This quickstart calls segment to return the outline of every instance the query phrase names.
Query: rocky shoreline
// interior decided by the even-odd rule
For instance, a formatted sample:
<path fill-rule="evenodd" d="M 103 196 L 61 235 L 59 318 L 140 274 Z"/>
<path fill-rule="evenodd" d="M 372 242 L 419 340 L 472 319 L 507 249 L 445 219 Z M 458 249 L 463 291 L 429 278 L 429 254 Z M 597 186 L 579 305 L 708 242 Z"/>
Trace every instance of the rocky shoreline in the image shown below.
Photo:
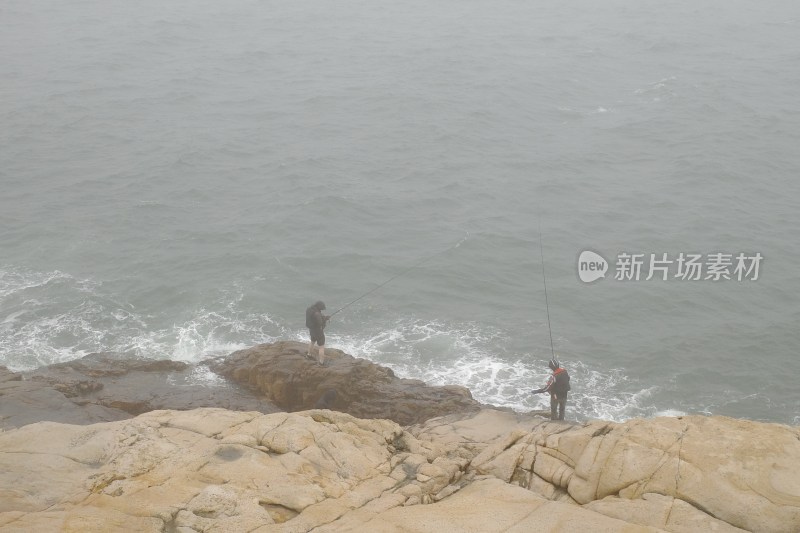
<path fill-rule="evenodd" d="M 463 387 L 430 387 L 419 381 L 399 379 L 389 370 L 332 349 L 329 366 L 322 367 L 304 357 L 304 344 L 285 342 L 259 346 L 193 366 L 178 362 L 124 359 L 117 354 L 95 354 L 79 360 L 22 374 L 0 369 L 0 531 L 308 532 L 347 531 L 393 532 L 666 531 L 674 532 L 719 531 L 800 532 L 800 428 L 713 416 L 693 416 L 579 424 L 552 422 L 535 413 L 521 414 L 480 404 Z M 328 409 L 313 409 L 329 390 L 338 391 Z M 208 376 L 207 384 L 198 383 L 198 375 Z"/>
<path fill-rule="evenodd" d="M 47 421 L 77 424 L 87 424 L 127 419 L 140 414 L 159 409 L 187 410 L 204 407 L 221 407 L 226 409 L 267 413 L 277 412 L 282 409 L 233 382 L 217 379 L 207 383 L 198 383 L 197 374 L 211 373 L 206 362 L 194 365 L 176 361 L 137 359 L 114 353 L 97 353 L 69 362 L 52 365 L 28 372 L 14 373 L 0 366 L 0 429 L 9 429 L 40 421 Z"/>
<path fill-rule="evenodd" d="M 228 356 L 192 364 L 169 360 L 137 359 L 114 353 L 97 353 L 69 362 L 51 365 L 33 371 L 16 373 L 0 366 L 0 429 L 9 429 L 40 421 L 86 424 L 122 420 L 154 410 L 187 410 L 205 407 L 218 407 L 232 410 L 268 413 L 283 411 L 293 412 L 314 408 L 327 391 L 336 391 L 335 400 L 328 408 L 362 418 L 381 418 L 408 425 L 438 416 L 476 411 L 486 406 L 474 400 L 469 390 L 460 386 L 430 386 L 419 380 L 397 378 L 392 370 L 334 349 L 327 349 L 327 366 L 320 366 L 305 356 L 306 344 L 284 340 L 235 352 Z"/>

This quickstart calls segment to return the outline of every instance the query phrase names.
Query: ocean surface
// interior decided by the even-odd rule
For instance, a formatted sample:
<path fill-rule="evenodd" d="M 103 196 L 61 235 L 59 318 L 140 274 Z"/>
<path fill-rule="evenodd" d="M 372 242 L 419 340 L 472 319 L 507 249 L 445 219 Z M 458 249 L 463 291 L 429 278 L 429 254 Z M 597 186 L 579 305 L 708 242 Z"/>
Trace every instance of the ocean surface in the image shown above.
<path fill-rule="evenodd" d="M 554 351 L 573 377 L 567 419 L 614 419 L 701 412 L 800 425 L 800 4 L 795 0 L 725 1 L 579 0 L 568 2 L 493 0 L 286 2 L 254 0 L 205 1 L 0 0 L 0 364 L 22 371 L 104 350 L 188 362 L 277 339 L 306 339 L 304 309 L 319 298 L 335 311 L 395 276 L 403 274 L 337 314 L 327 329 L 329 345 L 393 368 L 400 376 L 467 386 L 478 400 L 524 411 L 547 407 L 547 396 L 529 394 L 546 381 L 551 348 L 543 276 L 544 264 Z M 758 276 L 729 279 L 614 279 L 621 253 L 662 254 L 762 254 Z M 605 278 L 586 284 L 578 277 L 578 255 L 594 250 L 611 264 Z"/>

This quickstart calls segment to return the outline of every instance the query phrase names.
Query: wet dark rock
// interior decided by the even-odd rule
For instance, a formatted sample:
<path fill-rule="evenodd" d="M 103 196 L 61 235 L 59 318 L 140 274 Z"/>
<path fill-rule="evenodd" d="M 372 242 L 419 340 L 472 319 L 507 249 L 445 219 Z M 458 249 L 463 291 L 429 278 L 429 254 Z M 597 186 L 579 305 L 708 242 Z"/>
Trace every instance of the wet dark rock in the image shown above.
<path fill-rule="evenodd" d="M 237 352 L 210 364 L 212 370 L 258 392 L 282 409 L 290 412 L 312 409 L 328 390 L 337 391 L 334 408 L 360 418 L 382 418 L 392 420 L 402 425 L 418 423 L 434 417 L 478 410 L 482 405 L 473 399 L 468 389 L 460 386 L 430 386 L 419 380 L 398 378 L 392 370 L 362 359 L 355 358 L 339 350 L 326 348 L 326 366 L 320 366 L 312 359 L 306 357 L 307 345 L 299 342 L 285 341 L 272 344 L 265 344 Z"/>
<path fill-rule="evenodd" d="M 240 386 L 223 379 L 210 372 L 204 363 L 193 365 L 178 361 L 141 359 L 115 353 L 97 353 L 70 362 L 55 364 L 28 372 L 14 373 L 0 366 L 0 428 L 18 427 L 43 420 L 77 424 L 86 424 L 124 419 L 157 409 L 187 410 L 203 407 L 219 407 L 236 410 L 270 413 L 280 411 L 276 406 Z M 197 379 L 199 375 L 206 379 Z"/>
<path fill-rule="evenodd" d="M 306 357 L 306 344 L 288 341 L 262 345 L 196 364 L 167 360 L 141 359 L 118 353 L 100 353 L 26 372 L 13 372 L 0 366 L 0 430 L 46 420 L 74 424 L 87 424 L 125 419 L 153 410 L 187 410 L 204 407 L 218 407 L 232 410 L 268 413 L 322 408 L 345 412 L 360 418 L 384 418 L 405 425 L 420 423 L 434 417 L 475 411 L 482 407 L 471 395 L 468 389 L 460 386 L 430 386 L 419 380 L 398 378 L 392 370 L 334 349 L 327 349 L 325 367 Z"/>

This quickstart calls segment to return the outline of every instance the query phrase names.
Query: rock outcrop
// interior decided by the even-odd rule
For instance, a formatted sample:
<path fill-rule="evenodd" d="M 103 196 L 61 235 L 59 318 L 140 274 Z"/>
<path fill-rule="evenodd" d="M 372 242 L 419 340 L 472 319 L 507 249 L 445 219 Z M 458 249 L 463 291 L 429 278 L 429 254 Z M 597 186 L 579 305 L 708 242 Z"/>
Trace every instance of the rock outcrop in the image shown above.
<path fill-rule="evenodd" d="M 210 366 L 214 371 L 238 383 L 257 391 L 282 409 L 290 412 L 312 409 L 328 391 L 337 391 L 332 408 L 360 418 L 384 418 L 405 425 L 421 422 L 433 417 L 479 410 L 481 404 L 473 399 L 468 389 L 460 386 L 430 386 L 419 380 L 397 378 L 392 370 L 334 349 L 326 349 L 327 366 L 320 366 L 306 357 L 307 344 L 287 341 L 261 345 L 234 353 Z"/>
<path fill-rule="evenodd" d="M 717 417 L 688 417 L 570 425 L 505 411 L 488 410 L 437 418 L 406 428 L 387 420 L 366 420 L 327 410 L 267 414 L 211 409 L 187 411 L 155 411 L 127 420 L 82 426 L 43 422 L 0 433 L 0 531 L 136 532 L 430 532 L 457 531 L 483 533 L 546 531 L 636 532 L 793 532 L 800 531 L 800 429 Z"/>
<path fill-rule="evenodd" d="M 281 411 L 276 406 L 236 384 L 228 382 L 210 372 L 205 363 L 195 364 L 166 360 L 138 359 L 115 353 L 97 353 L 73 361 L 51 365 L 30 372 L 16 373 L 0 366 L 0 428 L 10 428 L 45 420 L 67 423 L 82 424 L 126 419 L 156 409 L 188 410 L 203 407 L 218 407 L 267 413 Z M 197 379 L 199 374 L 207 375 L 211 380 Z"/>
<path fill-rule="evenodd" d="M 405 425 L 422 422 L 433 417 L 479 410 L 483 406 L 473 399 L 468 389 L 458 386 L 430 386 L 421 381 L 396 377 L 392 370 L 334 349 L 327 349 L 328 363 L 325 367 L 305 357 L 306 345 L 294 341 L 261 345 L 223 357 L 192 364 L 177 361 L 134 358 L 116 353 L 92 354 L 73 361 L 52 365 L 28 372 L 16 373 L 0 366 L 0 428 L 13 428 L 40 421 L 86 424 L 126 419 L 153 410 L 186 410 L 204 407 L 221 407 L 227 409 L 267 413 L 322 408 L 345 412 L 361 418 L 384 418 Z"/>

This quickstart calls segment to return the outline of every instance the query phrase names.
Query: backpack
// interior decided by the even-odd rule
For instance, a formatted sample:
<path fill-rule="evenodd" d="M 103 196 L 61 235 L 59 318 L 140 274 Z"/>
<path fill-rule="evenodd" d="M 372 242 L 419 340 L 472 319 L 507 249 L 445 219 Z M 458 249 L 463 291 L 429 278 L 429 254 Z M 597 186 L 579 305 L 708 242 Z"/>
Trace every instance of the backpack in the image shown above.
<path fill-rule="evenodd" d="M 316 321 L 314 315 L 318 310 L 313 306 L 306 309 L 306 328 L 314 328 L 317 326 Z"/>
<path fill-rule="evenodd" d="M 555 393 L 559 396 L 571 390 L 570 381 L 570 377 L 567 371 L 565 370 L 554 375 L 555 379 L 552 389 Z"/>

